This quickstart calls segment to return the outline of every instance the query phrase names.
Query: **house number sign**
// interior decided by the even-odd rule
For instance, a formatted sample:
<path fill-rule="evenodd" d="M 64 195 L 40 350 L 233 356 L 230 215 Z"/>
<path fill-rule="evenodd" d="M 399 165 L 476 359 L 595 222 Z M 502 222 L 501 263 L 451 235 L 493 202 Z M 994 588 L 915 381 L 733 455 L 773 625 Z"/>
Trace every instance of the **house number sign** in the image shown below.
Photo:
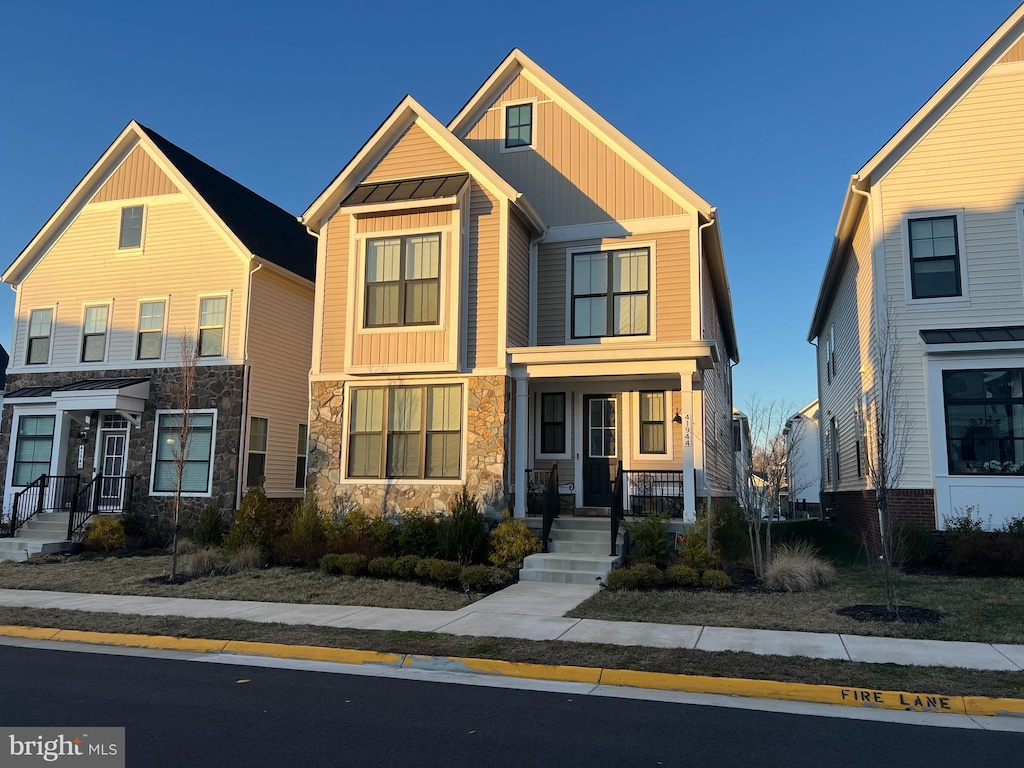
<path fill-rule="evenodd" d="M 691 433 L 692 429 L 691 422 L 691 418 L 690 414 L 685 415 L 684 428 L 684 444 L 687 448 L 691 446 Z"/>
<path fill-rule="evenodd" d="M 78 448 L 77 459 L 77 469 L 83 469 L 84 465 L 84 456 L 85 446 L 81 444 Z"/>

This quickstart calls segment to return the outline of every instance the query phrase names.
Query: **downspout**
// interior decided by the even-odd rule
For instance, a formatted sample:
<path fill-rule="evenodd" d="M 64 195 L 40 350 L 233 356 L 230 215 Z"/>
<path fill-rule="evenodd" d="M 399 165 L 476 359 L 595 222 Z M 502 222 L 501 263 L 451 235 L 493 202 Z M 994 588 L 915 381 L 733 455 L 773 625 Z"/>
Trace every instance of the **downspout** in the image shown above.
<path fill-rule="evenodd" d="M 307 411 L 306 418 L 307 424 L 306 447 L 305 453 L 306 457 L 306 472 L 303 482 L 303 497 L 305 498 L 307 487 L 307 480 L 309 473 L 309 445 L 311 438 L 311 428 L 313 423 L 312 412 L 313 395 L 312 382 L 312 377 L 314 370 L 311 359 L 311 365 L 307 377 Z M 305 228 L 308 234 L 315 238 L 318 246 L 317 250 L 319 259 L 319 251 L 320 231 L 315 231 L 306 224 L 300 216 L 299 221 Z M 314 318 L 316 311 L 316 291 L 323 286 L 318 284 L 315 279 L 316 271 L 314 277 Z M 312 343 L 316 346 L 318 329 L 314 321 Z M 322 345 L 322 331 L 319 341 Z M 344 412 L 341 419 L 344 420 Z"/>
<path fill-rule="evenodd" d="M 247 298 L 245 316 L 245 340 L 243 348 L 243 391 L 242 414 L 240 429 L 240 439 L 238 455 L 238 469 L 236 483 L 236 509 L 241 502 L 244 478 L 243 471 L 243 464 L 247 453 L 245 449 L 248 433 L 248 402 L 250 379 L 249 352 L 249 329 L 251 318 L 252 293 L 253 275 L 262 268 L 264 264 L 258 263 L 254 269 L 250 268 L 248 275 Z M 250 263 L 256 260 L 255 254 L 250 254 Z"/>
<path fill-rule="evenodd" d="M 717 211 L 717 207 L 711 207 L 708 214 L 708 221 L 698 226 L 697 238 L 698 252 L 698 291 L 700 299 L 699 306 L 699 328 L 702 341 L 705 332 L 704 323 L 704 304 L 703 277 L 704 267 L 703 230 L 716 223 L 715 215 Z M 706 445 L 707 425 L 703 422 L 702 429 L 704 437 L 702 441 L 704 454 L 703 466 L 704 476 L 703 487 L 706 513 L 710 515 L 711 503 L 711 496 L 707 476 L 707 456 Z M 708 535 L 711 535 L 712 526 L 708 524 Z M 706 414 L 702 412 L 702 423 Z"/>

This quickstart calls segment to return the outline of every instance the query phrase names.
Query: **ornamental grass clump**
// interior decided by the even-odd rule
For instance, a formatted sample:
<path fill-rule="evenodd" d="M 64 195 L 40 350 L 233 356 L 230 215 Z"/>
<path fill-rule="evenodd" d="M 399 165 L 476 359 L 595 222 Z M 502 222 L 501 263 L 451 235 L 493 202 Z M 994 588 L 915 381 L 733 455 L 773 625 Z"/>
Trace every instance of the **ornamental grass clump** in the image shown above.
<path fill-rule="evenodd" d="M 828 586 L 835 580 L 836 573 L 833 566 L 818 556 L 813 546 L 807 542 L 800 541 L 777 546 L 765 574 L 765 582 L 772 589 L 789 592 L 800 592 L 811 591 Z"/>
<path fill-rule="evenodd" d="M 215 575 L 218 568 L 219 549 L 216 547 L 203 547 L 205 548 L 196 549 L 183 557 L 183 569 L 186 574 L 197 577 Z"/>

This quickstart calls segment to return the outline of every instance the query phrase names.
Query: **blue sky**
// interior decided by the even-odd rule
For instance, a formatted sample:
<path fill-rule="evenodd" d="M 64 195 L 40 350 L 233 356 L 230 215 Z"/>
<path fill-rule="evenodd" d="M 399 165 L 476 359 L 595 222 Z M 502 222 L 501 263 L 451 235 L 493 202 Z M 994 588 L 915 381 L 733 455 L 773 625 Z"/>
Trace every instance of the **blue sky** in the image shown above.
<path fill-rule="evenodd" d="M 519 47 L 720 210 L 742 359 L 735 371 L 736 401 L 741 408 L 751 394 L 801 405 L 815 396 L 814 354 L 804 338 L 848 179 L 1015 9 L 1016 0 L 864 0 L 855 4 L 800 0 L 783 3 L 588 2 L 448 3 L 248 2 L 58 2 L 0 4 L 0 262 L 10 263 L 132 117 L 291 212 L 301 213 L 407 92 L 446 123 L 512 48 Z M 0 289 L 0 340 L 9 347 L 14 292 Z"/>

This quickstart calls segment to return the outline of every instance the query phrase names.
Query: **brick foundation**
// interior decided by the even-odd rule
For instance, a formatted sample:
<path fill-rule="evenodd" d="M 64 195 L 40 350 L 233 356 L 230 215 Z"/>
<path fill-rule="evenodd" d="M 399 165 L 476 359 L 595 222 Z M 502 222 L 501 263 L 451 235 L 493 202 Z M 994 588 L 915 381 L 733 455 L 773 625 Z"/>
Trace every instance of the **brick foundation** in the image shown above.
<path fill-rule="evenodd" d="M 822 508 L 830 515 L 830 507 L 836 507 L 835 518 L 838 525 L 857 541 L 877 542 L 879 538 L 878 516 L 875 492 L 871 490 L 842 492 L 822 492 Z M 934 489 L 896 489 L 889 492 L 889 509 L 894 523 L 919 525 L 929 530 L 936 530 L 936 517 Z"/>

